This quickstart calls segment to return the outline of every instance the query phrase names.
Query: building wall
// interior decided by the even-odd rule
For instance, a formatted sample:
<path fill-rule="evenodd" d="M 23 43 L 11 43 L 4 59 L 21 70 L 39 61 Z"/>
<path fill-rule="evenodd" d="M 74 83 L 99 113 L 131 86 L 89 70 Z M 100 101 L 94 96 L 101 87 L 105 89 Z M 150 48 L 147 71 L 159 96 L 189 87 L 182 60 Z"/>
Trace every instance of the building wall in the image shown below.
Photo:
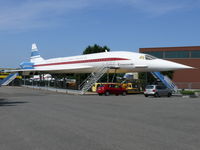
<path fill-rule="evenodd" d="M 175 82 L 179 88 L 196 89 L 200 89 L 200 58 L 199 54 L 200 50 L 200 46 L 193 46 L 191 47 L 172 47 L 154 48 L 140 48 L 139 52 L 140 51 L 142 53 L 147 53 L 159 57 L 160 55 L 160 58 L 179 63 L 194 67 L 195 69 L 178 70 L 174 72 L 173 82 Z M 173 54 L 177 55 L 174 57 L 181 57 L 179 58 L 168 58 L 172 56 L 173 56 Z M 165 52 L 163 53 L 158 53 L 160 52 Z M 180 52 L 176 54 L 175 52 Z M 167 57 L 166 55 L 167 53 Z"/>
<path fill-rule="evenodd" d="M 157 51 L 191 51 L 189 50 L 199 51 L 200 50 L 200 46 L 190 46 L 186 47 L 162 47 L 148 48 L 140 48 L 139 51 L 142 52 Z"/>

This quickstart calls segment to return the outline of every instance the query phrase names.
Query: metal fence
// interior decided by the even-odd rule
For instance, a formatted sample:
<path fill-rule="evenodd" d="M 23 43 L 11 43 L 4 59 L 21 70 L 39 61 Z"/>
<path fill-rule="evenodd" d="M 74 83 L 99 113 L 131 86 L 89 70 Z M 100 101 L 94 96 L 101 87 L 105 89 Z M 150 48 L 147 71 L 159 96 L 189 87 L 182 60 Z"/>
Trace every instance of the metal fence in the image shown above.
<path fill-rule="evenodd" d="M 179 89 L 200 89 L 200 82 L 177 82 L 175 83 Z"/>

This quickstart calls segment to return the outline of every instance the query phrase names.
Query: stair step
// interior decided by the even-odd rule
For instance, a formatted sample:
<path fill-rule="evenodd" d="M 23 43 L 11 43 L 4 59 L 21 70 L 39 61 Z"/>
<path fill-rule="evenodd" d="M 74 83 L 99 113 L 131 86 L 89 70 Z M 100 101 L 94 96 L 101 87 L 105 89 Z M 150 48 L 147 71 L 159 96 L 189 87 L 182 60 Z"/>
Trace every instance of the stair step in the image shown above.
<path fill-rule="evenodd" d="M 177 86 L 170 80 L 172 79 L 170 79 L 166 76 L 165 76 L 159 72 L 151 72 L 151 73 L 155 78 L 160 80 L 164 85 L 170 89 L 175 92 L 179 91 L 178 90 Z"/>
<path fill-rule="evenodd" d="M 7 85 L 15 79 L 18 75 L 18 73 L 11 73 L 13 74 L 9 74 L 6 78 L 4 78 L 0 84 L 1 85 L 5 85 L 3 86 Z"/>
<path fill-rule="evenodd" d="M 91 75 L 87 77 L 80 85 L 81 86 L 79 86 L 82 92 L 82 94 L 84 94 L 98 81 L 104 74 L 108 69 L 108 68 L 104 66 L 100 68 L 99 68 L 90 74 Z"/>

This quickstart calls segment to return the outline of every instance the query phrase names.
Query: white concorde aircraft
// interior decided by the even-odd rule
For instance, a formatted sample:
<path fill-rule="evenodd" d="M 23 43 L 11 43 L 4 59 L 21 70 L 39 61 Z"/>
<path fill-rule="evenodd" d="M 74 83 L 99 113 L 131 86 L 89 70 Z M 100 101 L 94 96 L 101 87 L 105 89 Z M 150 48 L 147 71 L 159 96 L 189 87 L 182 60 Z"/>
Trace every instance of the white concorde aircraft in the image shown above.
<path fill-rule="evenodd" d="M 130 72 L 146 72 L 165 71 L 183 69 L 192 69 L 192 67 L 173 62 L 157 58 L 147 54 L 132 52 L 122 51 L 106 52 L 91 54 L 83 55 L 68 57 L 64 57 L 49 59 L 43 59 L 40 54 L 35 43 L 32 44 L 32 48 L 30 62 L 24 62 L 20 64 L 21 69 L 17 70 L 13 70 L 13 72 L 30 72 L 55 73 L 89 73 L 93 72 L 104 67 L 110 68 L 109 72 L 125 73 Z"/>

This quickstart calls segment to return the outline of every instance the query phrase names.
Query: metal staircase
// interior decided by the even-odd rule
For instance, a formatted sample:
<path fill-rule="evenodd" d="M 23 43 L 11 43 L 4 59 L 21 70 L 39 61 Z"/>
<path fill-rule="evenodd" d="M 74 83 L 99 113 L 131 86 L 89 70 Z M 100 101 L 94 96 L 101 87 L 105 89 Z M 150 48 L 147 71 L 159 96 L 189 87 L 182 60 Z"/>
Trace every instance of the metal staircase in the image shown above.
<path fill-rule="evenodd" d="M 81 94 L 85 94 L 100 78 L 105 74 L 103 73 L 106 73 L 109 68 L 104 66 L 102 67 L 97 69 L 92 72 L 79 86 L 80 91 L 81 89 Z"/>
<path fill-rule="evenodd" d="M 0 86 L 2 85 L 6 86 L 7 85 L 15 79 L 18 75 L 18 73 L 13 73 L 11 74 L 10 74 L 5 78 L 1 81 Z"/>
<path fill-rule="evenodd" d="M 170 89 L 175 93 L 179 92 L 178 91 L 178 89 L 177 86 L 170 80 L 172 79 L 170 79 L 166 76 L 165 76 L 159 72 L 151 72 L 151 73 L 154 77 L 155 78 L 160 80 L 166 87 Z"/>

